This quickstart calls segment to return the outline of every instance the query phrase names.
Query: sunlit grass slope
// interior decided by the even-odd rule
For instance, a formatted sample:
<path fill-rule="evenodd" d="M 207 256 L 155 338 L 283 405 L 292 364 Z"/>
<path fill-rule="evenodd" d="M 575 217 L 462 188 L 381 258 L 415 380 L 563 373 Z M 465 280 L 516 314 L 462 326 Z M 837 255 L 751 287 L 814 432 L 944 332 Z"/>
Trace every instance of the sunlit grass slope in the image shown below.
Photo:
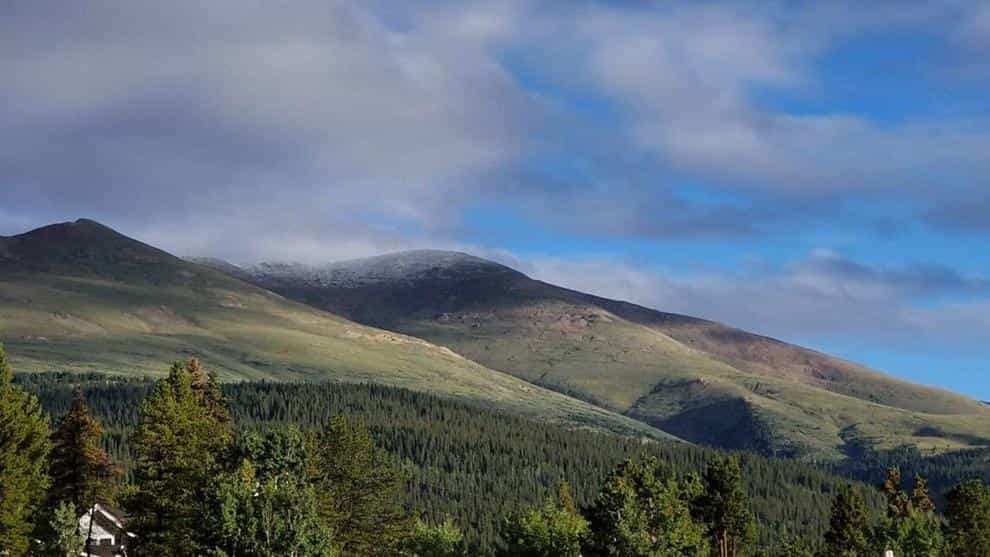
<path fill-rule="evenodd" d="M 656 430 L 636 421 L 484 367 L 449 350 L 409 336 L 364 326 L 282 297 L 203 266 L 193 264 L 120 235 L 90 220 L 49 226 L 20 236 L 0 238 L 0 336 L 17 371 L 74 370 L 136 375 L 164 374 L 170 361 L 196 355 L 228 381 L 250 379 L 373 382 L 481 401 L 506 409 L 552 421 L 651 436 L 664 436 Z"/>
<path fill-rule="evenodd" d="M 907 444 L 934 451 L 990 445 L 990 409 L 985 404 L 951 392 L 910 383 L 837 358 L 716 323 L 592 296 L 533 280 L 509 268 L 468 255 L 445 252 L 409 252 L 310 269 L 271 265 L 238 271 L 251 280 L 284 295 L 362 322 L 409 334 L 449 348 L 485 366 L 566 392 L 657 426 L 686 439 L 706 444 L 815 458 L 835 458 L 869 449 L 888 449 Z"/>

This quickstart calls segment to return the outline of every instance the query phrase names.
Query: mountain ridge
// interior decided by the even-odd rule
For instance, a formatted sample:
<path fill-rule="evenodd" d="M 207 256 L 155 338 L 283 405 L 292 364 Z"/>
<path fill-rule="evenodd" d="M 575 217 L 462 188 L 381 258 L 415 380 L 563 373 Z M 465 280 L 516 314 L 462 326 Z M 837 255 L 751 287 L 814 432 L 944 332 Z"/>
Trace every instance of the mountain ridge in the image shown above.
<path fill-rule="evenodd" d="M 655 438 L 671 437 L 649 426 L 482 366 L 446 348 L 409 335 L 369 327 L 288 299 L 214 269 L 180 259 L 164 251 L 125 236 L 92 220 L 82 220 L 51 225 L 0 240 L 0 334 L 16 370 L 29 372 L 54 370 L 98 371 L 132 375 L 162 375 L 172 360 L 196 356 L 228 382 L 247 379 L 371 382 L 432 392 L 439 395 L 473 400 L 553 422 Z"/>
<path fill-rule="evenodd" d="M 382 281 L 378 269 L 403 268 L 399 262 L 411 256 L 401 253 L 311 267 L 326 270 L 317 281 L 282 266 L 277 274 L 267 272 L 273 265 L 245 266 L 247 280 L 291 298 L 345 316 L 356 321 L 430 340 L 491 368 L 591 400 L 691 440 L 736 448 L 758 447 L 762 452 L 837 456 L 868 446 L 883 449 L 909 443 L 930 450 L 948 450 L 990 443 L 983 433 L 990 425 L 990 409 L 973 399 L 945 390 L 911 383 L 830 355 L 711 321 L 603 298 L 535 280 L 506 266 L 485 260 L 472 264 L 470 273 L 460 273 L 448 262 L 460 260 L 465 254 L 447 254 L 433 262 L 423 260 L 425 255 L 445 252 L 417 252 L 420 272 Z M 750 424 L 745 440 L 730 432 L 715 440 L 699 418 L 728 414 L 737 422 Z"/>

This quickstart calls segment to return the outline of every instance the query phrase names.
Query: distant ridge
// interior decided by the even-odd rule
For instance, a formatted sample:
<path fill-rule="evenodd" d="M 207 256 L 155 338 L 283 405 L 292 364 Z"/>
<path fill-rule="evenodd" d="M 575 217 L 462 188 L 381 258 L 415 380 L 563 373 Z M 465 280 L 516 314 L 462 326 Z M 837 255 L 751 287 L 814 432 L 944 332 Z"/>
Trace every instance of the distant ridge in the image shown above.
<path fill-rule="evenodd" d="M 270 280 L 288 279 L 295 280 L 302 277 L 311 282 L 328 286 L 353 287 L 375 284 L 391 284 L 397 282 L 411 282 L 433 278 L 452 278 L 486 274 L 499 270 L 514 272 L 510 269 L 484 259 L 460 252 L 433 250 L 414 250 L 317 266 L 283 263 L 263 263 L 243 270 L 251 276 L 263 276 Z"/>
<path fill-rule="evenodd" d="M 941 389 L 913 384 L 838 358 L 714 322 L 590 295 L 534 280 L 509 267 L 459 252 L 423 250 L 313 266 L 267 263 L 238 269 L 244 279 L 295 300 L 368 324 L 426 339 L 489 367 L 596 403 L 695 442 L 778 454 L 832 458 L 847 454 L 911 445 L 925 450 L 940 451 L 990 445 L 990 406 Z"/>
<path fill-rule="evenodd" d="M 0 238 L 0 341 L 4 342 L 17 372 L 57 370 L 94 371 L 133 375 L 159 375 L 167 372 L 170 361 L 196 355 L 225 380 L 249 379 L 372 382 L 430 392 L 572 426 L 668 440 L 670 436 L 634 420 L 495 371 L 427 341 L 365 326 L 291 300 L 227 274 L 235 268 L 212 261 L 226 272 L 184 260 L 119 233 L 90 219 L 47 226 L 14 236 Z"/>

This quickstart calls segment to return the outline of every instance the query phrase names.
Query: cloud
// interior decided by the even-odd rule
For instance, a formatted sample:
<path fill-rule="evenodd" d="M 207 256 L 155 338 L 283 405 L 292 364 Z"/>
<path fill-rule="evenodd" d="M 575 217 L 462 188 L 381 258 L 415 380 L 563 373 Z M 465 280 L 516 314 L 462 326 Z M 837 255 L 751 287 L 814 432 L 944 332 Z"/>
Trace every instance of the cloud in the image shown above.
<path fill-rule="evenodd" d="M 394 25 L 364 3 L 340 1 L 244 5 L 238 2 L 96 3 L 83 7 L 41 2 L 10 5 L 0 23 L 0 66 L 11 79 L 0 90 L 0 138 L 6 146 L 0 165 L 2 207 L 43 217 L 97 216 L 125 226 L 152 221 L 158 226 L 194 227 L 207 234 L 223 234 L 230 220 L 253 224 L 259 233 L 278 235 L 280 227 L 307 228 L 312 239 L 339 227 L 361 211 L 417 221 L 426 226 L 445 219 L 446 208 L 476 194 L 477 177 L 508 163 L 527 147 L 527 130 L 541 121 L 540 108 L 503 70 L 488 48 L 506 26 L 504 10 L 465 5 L 443 21 L 422 11 Z"/>
<path fill-rule="evenodd" d="M 666 311 L 702 317 L 794 342 L 810 342 L 815 345 L 833 341 L 857 344 L 865 339 L 883 346 L 917 350 L 948 346 L 967 351 L 990 340 L 990 278 L 964 275 L 944 266 L 926 263 L 901 266 L 878 266 L 852 260 L 830 250 L 815 250 L 802 258 L 779 265 L 753 264 L 735 271 L 695 271 L 658 269 L 606 256 L 572 260 L 549 257 L 523 258 L 520 266 L 535 278 L 612 298 L 621 299 Z"/>
<path fill-rule="evenodd" d="M 870 115 L 836 111 L 807 114 L 783 110 L 760 100 L 761 91 L 785 91 L 799 94 L 824 85 L 818 82 L 813 63 L 844 37 L 811 24 L 803 11 L 768 13 L 730 4 L 678 4 L 646 13 L 605 7 L 577 25 L 589 82 L 604 91 L 619 107 L 629 125 L 623 131 L 634 145 L 680 172 L 722 184 L 724 188 L 744 192 L 769 192 L 782 197 L 828 200 L 869 197 L 879 194 L 910 195 L 920 203 L 931 202 L 931 192 L 971 185 L 975 178 L 984 187 L 990 164 L 984 154 L 990 146 L 986 120 L 921 120 L 889 125 L 871 120 Z M 829 14 L 825 21 L 842 28 L 852 16 Z M 914 17 L 894 18 L 894 28 L 920 24 Z M 869 26 L 867 16 L 858 25 Z"/>
<path fill-rule="evenodd" d="M 921 218 L 933 228 L 980 220 L 964 214 L 987 188 L 989 135 L 985 119 L 875 121 L 868 115 L 835 110 L 804 113 L 765 101 L 760 92 L 786 91 L 800 97 L 828 92 L 815 62 L 853 36 L 890 29 L 924 30 L 956 50 L 960 61 L 982 50 L 985 14 L 975 1 L 938 6 L 877 1 L 866 15 L 854 3 L 667 3 L 657 6 L 624 3 L 456 2 L 384 3 L 340 0 L 283 4 L 231 2 L 91 2 L 83 6 L 43 1 L 6 3 L 0 12 L 0 71 L 9 78 L 0 86 L 0 208 L 18 219 L 0 224 L 0 230 L 88 215 L 177 251 L 250 259 L 293 258 L 316 260 L 419 245 L 459 243 L 467 208 L 498 203 L 563 233 L 656 239 L 760 237 L 843 216 L 850 203 L 907 204 L 902 221 Z"/>

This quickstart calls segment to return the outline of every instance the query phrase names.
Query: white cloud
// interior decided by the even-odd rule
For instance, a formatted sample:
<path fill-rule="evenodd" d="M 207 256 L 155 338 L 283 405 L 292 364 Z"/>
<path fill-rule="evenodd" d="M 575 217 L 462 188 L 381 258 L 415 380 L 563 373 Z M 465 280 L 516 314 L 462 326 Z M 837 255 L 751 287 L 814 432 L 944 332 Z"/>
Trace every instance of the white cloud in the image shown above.
<path fill-rule="evenodd" d="M 990 146 L 985 121 L 912 121 L 888 126 L 871 120 L 869 115 L 836 111 L 813 114 L 791 113 L 761 101 L 760 92 L 777 91 L 806 96 L 823 86 L 814 72 L 814 62 L 850 32 L 842 28 L 859 16 L 830 12 L 814 22 L 815 9 L 767 13 L 730 4 L 674 4 L 647 13 L 611 8 L 590 14 L 578 27 L 583 47 L 590 84 L 608 93 L 621 107 L 629 124 L 625 131 L 632 143 L 682 172 L 716 181 L 733 190 L 766 192 L 795 197 L 845 197 L 897 191 L 930 202 L 932 187 L 961 186 L 990 172 L 990 163 L 983 154 Z M 894 27 L 918 25 L 923 14 L 908 11 L 883 22 Z M 870 26 L 870 16 L 863 16 L 852 27 Z"/>

